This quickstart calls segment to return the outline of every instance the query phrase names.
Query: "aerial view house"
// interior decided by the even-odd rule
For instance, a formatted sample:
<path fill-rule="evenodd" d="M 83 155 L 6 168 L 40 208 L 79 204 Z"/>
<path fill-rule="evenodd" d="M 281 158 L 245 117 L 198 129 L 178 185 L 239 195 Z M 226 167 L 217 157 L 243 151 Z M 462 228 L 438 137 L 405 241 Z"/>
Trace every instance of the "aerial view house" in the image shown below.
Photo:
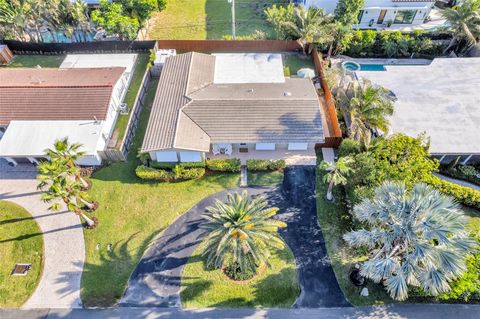
<path fill-rule="evenodd" d="M 364 8 L 360 12 L 358 18 L 359 22 L 355 27 L 362 28 L 367 28 L 380 29 L 397 26 L 412 26 L 422 24 L 429 15 L 435 1 L 427 0 L 365 0 Z M 339 0 L 301 0 L 306 7 L 314 7 L 323 8 L 326 13 L 333 13 Z"/>
<path fill-rule="evenodd" d="M 356 71 L 357 76 L 361 79 L 367 79 L 392 91 L 396 98 L 394 113 L 390 120 L 391 126 L 391 133 L 403 133 L 413 136 L 423 133 L 430 137 L 430 152 L 445 164 L 460 156 L 462 164 L 480 162 L 480 135 L 479 131 L 480 117 L 480 100 L 478 94 L 480 86 L 480 78 L 477 73 L 480 68 L 480 58 L 438 58 L 428 65 L 393 65 L 385 66 L 385 71 Z"/>
<path fill-rule="evenodd" d="M 316 90 L 310 78 L 284 77 L 281 54 L 221 54 L 211 55 L 191 52 L 167 58 L 161 74 L 146 133 L 141 150 L 149 153 L 153 160 L 164 162 L 180 162 L 200 161 L 206 158 L 236 157 L 243 160 L 247 158 L 260 158 L 267 159 L 282 158 L 289 159 L 298 158 L 298 163 L 315 161 L 315 145 L 324 142 L 320 104 Z"/>
<path fill-rule="evenodd" d="M 0 69 L 0 127 L 2 133 L 0 139 L 0 157 L 4 158 L 11 164 L 16 166 L 18 162 L 27 161 L 36 163 L 38 159 L 44 157 L 44 150 L 51 147 L 55 140 L 67 137 L 73 142 L 81 143 L 86 154 L 77 163 L 81 165 L 100 165 L 102 160 L 101 153 L 105 149 L 116 120 L 125 90 L 124 67 L 112 67 L 108 68 L 72 68 L 62 69 L 40 68 L 6 68 Z"/>

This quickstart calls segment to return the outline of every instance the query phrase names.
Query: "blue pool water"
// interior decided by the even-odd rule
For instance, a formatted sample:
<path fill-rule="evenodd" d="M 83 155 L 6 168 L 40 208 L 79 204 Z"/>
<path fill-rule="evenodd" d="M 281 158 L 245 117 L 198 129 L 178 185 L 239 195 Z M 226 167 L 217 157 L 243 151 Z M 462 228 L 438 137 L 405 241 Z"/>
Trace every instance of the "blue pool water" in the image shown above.
<path fill-rule="evenodd" d="M 360 64 L 360 71 L 386 71 L 386 70 L 383 64 Z"/>
<path fill-rule="evenodd" d="M 65 34 L 61 31 L 57 31 L 56 34 L 56 39 L 55 40 L 50 32 L 42 32 L 42 36 L 45 43 L 51 43 L 58 39 L 59 44 L 60 43 L 69 43 L 76 42 L 76 41 L 75 37 L 70 38 L 65 36 Z M 94 40 L 95 32 L 91 32 L 86 34 L 86 42 L 90 42 Z M 79 31 L 74 31 L 77 35 L 77 37 L 81 37 L 82 41 L 84 39 L 84 35 Z"/>

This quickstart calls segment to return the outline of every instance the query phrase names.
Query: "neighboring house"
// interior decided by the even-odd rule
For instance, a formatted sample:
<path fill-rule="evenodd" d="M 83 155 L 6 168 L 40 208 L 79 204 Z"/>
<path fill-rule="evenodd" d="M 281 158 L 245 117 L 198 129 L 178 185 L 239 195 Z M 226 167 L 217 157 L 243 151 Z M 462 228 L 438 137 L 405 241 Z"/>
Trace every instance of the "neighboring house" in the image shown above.
<path fill-rule="evenodd" d="M 423 24 L 429 15 L 434 5 L 435 1 L 427 0 L 365 0 L 364 8 L 361 10 L 358 18 L 359 22 L 355 27 L 365 29 L 370 28 L 375 29 L 394 28 L 414 26 Z M 333 13 L 339 0 L 302 0 L 304 5 L 308 8 L 312 6 L 324 9 L 326 13 Z"/>
<path fill-rule="evenodd" d="M 395 95 L 394 113 L 390 120 L 391 126 L 391 133 L 404 133 L 414 137 L 424 132 L 430 139 L 430 152 L 444 163 L 448 163 L 460 156 L 460 161 L 465 164 L 475 162 L 480 164 L 480 79 L 478 75 L 480 70 L 480 58 L 437 58 L 429 65 L 411 65 L 385 66 L 386 71 L 356 71 L 357 76 L 361 79 L 367 79 L 392 91 Z"/>
<path fill-rule="evenodd" d="M 36 164 L 38 158 L 44 157 L 44 150 L 51 147 L 56 139 L 67 137 L 73 142 L 82 144 L 86 155 L 77 162 L 81 165 L 100 165 L 102 160 L 101 153 L 105 149 L 116 120 L 124 91 L 124 67 L 113 67 L 109 68 L 78 68 L 62 69 L 40 68 L 0 68 L 0 126 L 3 134 L 0 138 L 0 155 L 13 165 L 23 161 L 29 161 Z"/>
<path fill-rule="evenodd" d="M 306 162 L 301 160 L 297 163 L 307 164 L 315 161 L 315 145 L 324 142 L 324 137 L 318 96 L 312 81 L 304 78 L 285 78 L 283 74 L 283 62 L 280 54 L 222 54 L 212 55 L 197 53 L 187 53 L 167 58 L 161 74 L 156 94 L 141 151 L 149 152 L 153 160 L 164 162 L 182 162 L 199 161 L 209 158 L 239 157 L 243 160 L 249 158 L 308 158 Z"/>

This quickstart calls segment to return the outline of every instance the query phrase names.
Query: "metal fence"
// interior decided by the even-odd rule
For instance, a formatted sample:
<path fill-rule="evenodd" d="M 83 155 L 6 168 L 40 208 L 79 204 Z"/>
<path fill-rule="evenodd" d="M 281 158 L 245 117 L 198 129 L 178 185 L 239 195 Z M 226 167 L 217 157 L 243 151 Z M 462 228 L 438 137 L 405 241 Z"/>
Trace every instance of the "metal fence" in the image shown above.
<path fill-rule="evenodd" d="M 157 47 L 160 49 L 175 49 L 179 51 L 217 52 L 274 52 L 297 51 L 302 51 L 302 47 L 298 41 L 280 40 L 157 40 Z"/>

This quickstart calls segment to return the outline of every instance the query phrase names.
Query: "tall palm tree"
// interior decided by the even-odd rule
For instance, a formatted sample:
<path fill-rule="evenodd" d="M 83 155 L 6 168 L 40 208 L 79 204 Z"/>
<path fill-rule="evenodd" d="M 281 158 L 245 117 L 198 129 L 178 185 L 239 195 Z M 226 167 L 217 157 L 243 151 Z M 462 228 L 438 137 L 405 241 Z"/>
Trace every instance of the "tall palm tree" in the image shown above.
<path fill-rule="evenodd" d="M 242 272 L 249 270 L 256 270 L 258 266 L 268 261 L 270 247 L 284 249 L 284 244 L 277 232 L 278 228 L 286 227 L 285 223 L 271 218 L 279 211 L 277 207 L 268 207 L 268 203 L 262 195 L 253 199 L 246 192 L 227 195 L 227 204 L 217 200 L 215 206 L 206 208 L 209 213 L 202 216 L 208 221 L 202 225 L 206 237 L 206 248 L 203 255 L 207 257 L 207 264 L 219 268 L 225 265 L 231 265 L 238 264 Z"/>
<path fill-rule="evenodd" d="M 87 42 L 86 34 L 91 31 L 91 26 L 89 20 L 87 3 L 81 0 L 77 0 L 71 4 L 71 15 L 73 20 L 75 24 L 75 30 L 80 31 L 83 36 L 83 40 L 79 35 L 80 41 Z"/>
<path fill-rule="evenodd" d="M 445 53 L 456 44 L 462 41 L 466 42 L 465 47 L 459 51 L 462 52 L 466 52 L 472 45 L 476 45 L 480 38 L 480 0 L 467 0 L 452 8 L 446 8 L 441 11 L 441 15 L 449 22 L 453 37 L 449 45 L 445 50 Z"/>
<path fill-rule="evenodd" d="M 394 110 L 393 105 L 393 98 L 385 88 L 372 85 L 369 80 L 363 80 L 362 85 L 357 81 L 350 82 L 345 89 L 337 89 L 337 102 L 344 114 L 349 132 L 349 135 L 356 140 L 361 141 L 367 146 L 370 144 L 372 133 L 379 130 L 387 134 L 389 127 L 389 121 L 387 117 L 392 115 Z"/>
<path fill-rule="evenodd" d="M 11 31 L 15 38 L 23 41 L 27 41 L 25 36 L 28 23 L 28 17 L 22 2 L 17 2 L 4 0 L 0 0 L 0 24 L 5 28 Z"/>
<path fill-rule="evenodd" d="M 57 212 L 61 207 L 61 203 L 56 200 L 62 201 L 66 206 L 68 210 L 78 215 L 85 220 L 89 227 L 95 227 L 95 221 L 86 216 L 82 209 L 83 205 L 82 201 L 81 186 L 78 182 L 61 176 L 53 177 L 58 172 L 58 168 L 52 165 L 51 169 L 53 170 L 50 180 L 47 181 L 45 174 L 38 187 L 43 191 L 41 198 L 43 202 L 50 203 L 56 201 L 48 208 Z M 46 189 L 45 186 L 49 186 Z"/>
<path fill-rule="evenodd" d="M 465 226 L 466 221 L 462 211 L 453 198 L 443 195 L 437 190 L 426 184 L 415 184 L 413 190 L 409 190 L 403 183 L 386 182 L 376 189 L 374 199 L 365 199 L 353 209 L 354 215 L 360 222 L 369 225 L 368 229 L 362 229 L 350 232 L 344 235 L 344 239 L 353 247 L 369 249 L 369 258 L 361 267 L 361 275 L 378 283 L 383 282 L 391 297 L 397 300 L 405 300 L 408 296 L 408 286 L 420 287 L 429 294 L 436 295 L 450 291 L 449 282 L 459 276 L 466 270 L 465 257 L 476 245 L 474 241 L 469 239 Z"/>
<path fill-rule="evenodd" d="M 322 161 L 319 168 L 326 171 L 323 177 L 323 181 L 329 184 L 326 196 L 326 200 L 333 201 L 333 187 L 336 185 L 342 185 L 346 184 L 348 175 L 352 172 L 351 163 L 352 165 L 353 159 L 347 156 L 345 157 L 340 157 L 337 162 L 330 162 Z"/>
<path fill-rule="evenodd" d="M 303 6 L 299 6 L 294 8 L 292 19 L 281 23 L 282 27 L 294 38 L 298 40 L 302 47 L 303 53 L 306 54 L 306 47 L 308 43 L 314 43 L 322 45 L 332 43 L 335 39 L 336 27 L 332 16 L 326 15 L 322 9 L 312 7 L 312 8 L 307 9 Z"/>
<path fill-rule="evenodd" d="M 55 161 L 59 162 L 59 166 L 61 164 L 66 166 L 68 174 L 72 176 L 80 183 L 81 183 L 84 189 L 88 189 L 90 185 L 81 175 L 81 171 L 79 167 L 76 162 L 80 157 L 85 155 L 85 152 L 80 150 L 82 147 L 82 145 L 78 143 L 70 143 L 67 137 L 54 141 L 54 148 L 44 150 L 44 153 L 49 157 L 52 162 Z"/>

